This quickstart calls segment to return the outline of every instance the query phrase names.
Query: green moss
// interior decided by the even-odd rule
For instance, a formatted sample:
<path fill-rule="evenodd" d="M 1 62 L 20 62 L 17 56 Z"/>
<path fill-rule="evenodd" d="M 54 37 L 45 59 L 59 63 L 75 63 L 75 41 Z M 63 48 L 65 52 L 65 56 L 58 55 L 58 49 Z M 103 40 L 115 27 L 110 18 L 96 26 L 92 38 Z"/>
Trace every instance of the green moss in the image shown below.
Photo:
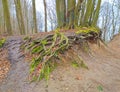
<path fill-rule="evenodd" d="M 29 38 L 31 37 L 27 36 L 22 39 L 26 40 L 31 39 Z"/>
<path fill-rule="evenodd" d="M 6 39 L 2 38 L 4 39 L 0 39 L 0 48 L 3 46 L 6 41 Z"/>
<path fill-rule="evenodd" d="M 85 61 L 81 61 L 81 67 L 86 69 L 90 69 L 88 67 L 84 62 Z"/>
<path fill-rule="evenodd" d="M 99 34 L 100 31 L 99 28 L 95 27 L 76 27 L 77 32 L 75 33 L 78 34 L 83 33 L 87 34 L 93 32 L 97 34 Z"/>
<path fill-rule="evenodd" d="M 72 66 L 76 68 L 81 66 L 74 60 L 73 62 L 72 60 Z"/>
<path fill-rule="evenodd" d="M 99 85 L 97 88 L 97 89 L 99 92 L 103 92 L 104 90 L 103 91 L 103 86 Z"/>

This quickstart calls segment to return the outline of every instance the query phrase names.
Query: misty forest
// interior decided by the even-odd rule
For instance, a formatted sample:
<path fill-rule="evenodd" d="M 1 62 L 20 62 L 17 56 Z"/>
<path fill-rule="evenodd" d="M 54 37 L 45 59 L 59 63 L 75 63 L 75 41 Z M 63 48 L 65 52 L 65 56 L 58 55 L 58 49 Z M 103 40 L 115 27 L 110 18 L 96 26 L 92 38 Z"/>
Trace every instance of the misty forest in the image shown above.
<path fill-rule="evenodd" d="M 120 0 L 0 0 L 0 92 L 120 92 Z"/>

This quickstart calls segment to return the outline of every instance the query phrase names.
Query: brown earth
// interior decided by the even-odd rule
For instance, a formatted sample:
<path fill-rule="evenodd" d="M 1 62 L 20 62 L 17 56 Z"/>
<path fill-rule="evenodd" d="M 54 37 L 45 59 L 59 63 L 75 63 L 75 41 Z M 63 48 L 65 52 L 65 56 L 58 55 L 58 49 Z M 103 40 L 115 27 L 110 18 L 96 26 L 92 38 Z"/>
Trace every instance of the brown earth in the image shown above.
<path fill-rule="evenodd" d="M 7 57 L 7 50 L 3 49 L 5 48 L 0 48 L 0 82 L 4 81 L 2 80 L 6 78 L 7 74 L 9 71 L 10 67 L 10 63 L 7 58 L 6 55 Z"/>
<path fill-rule="evenodd" d="M 13 37 L 9 38 L 9 47 L 8 45 L 9 58 L 11 58 L 11 62 L 13 65 L 10 70 L 6 79 L 0 85 L 0 92 L 120 92 L 120 42 L 120 35 L 118 35 L 106 46 L 102 43 L 101 42 L 99 47 L 97 44 L 90 44 L 89 42 L 90 49 L 90 53 L 87 53 L 81 50 L 78 46 L 74 46 L 74 51 L 79 54 L 79 55 L 83 60 L 87 66 L 88 66 L 89 70 L 82 68 L 77 68 L 73 67 L 69 60 L 68 57 L 72 57 L 72 51 L 69 51 L 69 54 L 66 53 L 64 57 L 66 57 L 66 61 L 55 69 L 52 73 L 51 73 L 49 82 L 48 83 L 48 87 L 46 87 L 46 82 L 44 79 L 41 81 L 36 83 L 36 82 L 31 83 L 28 81 L 29 69 L 29 63 L 24 60 L 20 53 L 19 48 L 21 42 L 21 38 L 19 37 Z"/>

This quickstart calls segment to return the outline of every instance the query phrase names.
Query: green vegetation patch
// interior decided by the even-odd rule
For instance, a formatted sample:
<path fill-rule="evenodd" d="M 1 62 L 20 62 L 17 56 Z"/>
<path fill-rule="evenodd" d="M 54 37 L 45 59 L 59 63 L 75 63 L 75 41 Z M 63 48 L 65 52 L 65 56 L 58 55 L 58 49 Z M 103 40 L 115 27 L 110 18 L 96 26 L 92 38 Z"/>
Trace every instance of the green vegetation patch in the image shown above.
<path fill-rule="evenodd" d="M 93 32 L 99 34 L 100 30 L 98 27 L 76 27 L 77 31 L 76 33 L 78 34 L 82 33 L 86 33 L 87 34 Z"/>
<path fill-rule="evenodd" d="M 82 35 L 80 36 L 84 39 L 90 39 L 91 38 L 95 39 L 100 38 L 101 32 L 99 28 L 97 27 L 76 27 L 76 31 L 77 29 L 76 34 Z"/>
<path fill-rule="evenodd" d="M 76 68 L 80 67 L 80 66 L 76 61 L 72 61 L 72 66 Z"/>
<path fill-rule="evenodd" d="M 6 41 L 7 40 L 3 38 L 1 39 L 0 40 L 0 48 L 3 46 Z"/>
<path fill-rule="evenodd" d="M 99 85 L 97 88 L 97 89 L 99 92 L 103 92 L 103 86 Z"/>

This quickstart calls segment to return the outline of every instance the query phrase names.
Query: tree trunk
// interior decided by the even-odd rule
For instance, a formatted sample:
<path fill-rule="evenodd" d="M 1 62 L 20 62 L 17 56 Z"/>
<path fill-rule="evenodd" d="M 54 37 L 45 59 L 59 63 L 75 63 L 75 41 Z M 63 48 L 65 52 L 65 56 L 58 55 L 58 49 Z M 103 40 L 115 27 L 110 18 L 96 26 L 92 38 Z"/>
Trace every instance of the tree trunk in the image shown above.
<path fill-rule="evenodd" d="M 81 27 L 84 23 L 84 19 L 86 6 L 86 0 L 84 0 L 82 4 L 81 5 L 80 17 L 79 22 L 80 20 L 80 25 Z"/>
<path fill-rule="evenodd" d="M 99 15 L 100 8 L 101 4 L 101 0 L 98 0 L 97 7 L 96 6 L 95 14 L 93 15 L 95 15 L 93 19 L 92 25 L 95 26 L 97 25 L 97 23 Z"/>
<path fill-rule="evenodd" d="M 17 20 L 18 20 L 18 24 L 20 32 L 20 34 L 24 35 L 25 33 L 25 28 L 24 21 L 22 13 L 21 3 L 20 0 L 14 0 L 16 12 Z"/>
<path fill-rule="evenodd" d="M 75 18 L 75 14 L 74 16 L 75 12 L 75 8 L 76 2 L 75 0 L 68 0 L 67 3 L 68 7 L 67 5 L 67 11 L 69 23 L 69 27 L 72 28 L 73 28 L 74 24 L 75 20 L 74 22 Z"/>
<path fill-rule="evenodd" d="M 96 0 L 92 0 L 91 10 L 90 14 L 89 23 L 90 27 L 92 25 L 92 21 L 95 13 L 95 8 L 94 10 L 95 5 L 94 7 Z"/>
<path fill-rule="evenodd" d="M 24 22 L 26 23 L 24 23 L 26 26 L 26 32 L 24 33 L 29 34 L 29 24 L 28 20 L 29 22 L 28 14 L 29 10 L 28 12 L 28 4 L 26 3 L 29 3 L 25 0 L 24 1 L 24 13 L 25 21 Z"/>
<path fill-rule="evenodd" d="M 75 26 L 78 26 L 79 19 L 80 15 L 81 3 L 84 1 L 82 0 L 78 0 L 78 2 L 75 8 Z"/>
<path fill-rule="evenodd" d="M 37 24 L 36 11 L 36 7 L 35 0 L 32 0 L 33 13 L 33 20 L 34 28 L 34 32 L 37 33 L 38 32 L 37 29 Z"/>
<path fill-rule="evenodd" d="M 98 15 L 99 17 L 99 12 L 100 8 L 101 0 L 95 1 L 97 0 L 78 0 L 78 2 L 75 0 L 67 0 L 67 4 L 65 4 L 66 2 L 66 0 L 56 0 L 56 7 L 57 17 L 58 27 L 65 27 L 62 25 L 65 25 L 69 27 L 69 29 L 74 28 L 74 26 L 84 26 L 88 27 L 89 26 L 93 26 L 91 25 L 95 26 L 97 25 Z M 63 16 L 66 14 L 66 17 Z M 67 9 L 67 10 L 64 9 L 68 8 Z M 65 21 L 67 22 L 64 22 Z"/>
<path fill-rule="evenodd" d="M 44 18 L 45 24 L 45 32 L 47 32 L 47 11 L 46 0 L 42 0 L 44 1 L 44 10 L 45 20 Z"/>
<path fill-rule="evenodd" d="M 64 27 L 66 23 L 66 4 L 65 0 L 56 0 L 56 9 L 57 17 L 58 27 Z"/>
<path fill-rule="evenodd" d="M 83 26 L 89 26 L 89 19 L 91 14 L 92 6 L 92 0 L 88 0 L 87 2 L 86 11 L 85 13 Z"/>
<path fill-rule="evenodd" d="M 6 0 L 2 0 L 3 7 L 4 15 L 5 24 L 7 29 L 8 34 L 10 35 L 14 34 L 12 32 L 12 28 L 10 18 L 10 14 L 8 6 L 8 1 Z"/>

